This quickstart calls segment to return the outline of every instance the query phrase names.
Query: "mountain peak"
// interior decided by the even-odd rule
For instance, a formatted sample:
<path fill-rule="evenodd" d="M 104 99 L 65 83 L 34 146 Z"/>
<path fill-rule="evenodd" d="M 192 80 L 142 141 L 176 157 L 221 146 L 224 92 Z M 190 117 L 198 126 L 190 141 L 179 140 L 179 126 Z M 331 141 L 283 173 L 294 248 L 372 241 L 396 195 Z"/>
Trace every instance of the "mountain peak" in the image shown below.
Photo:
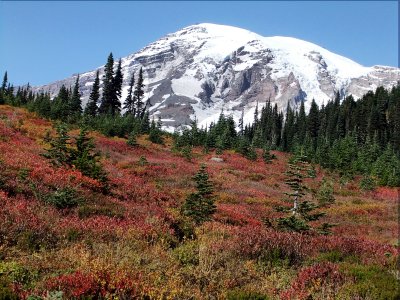
<path fill-rule="evenodd" d="M 259 36 L 257 34 L 248 30 L 233 26 L 227 25 L 218 24 L 210 23 L 198 23 L 200 24 L 196 24 L 188 26 L 178 31 L 177 33 L 182 32 L 193 32 L 197 31 L 208 34 L 209 35 L 221 36 L 225 36 L 235 34 L 245 35 L 248 34 L 252 35 L 256 35 Z"/>
<path fill-rule="evenodd" d="M 144 69 L 146 91 L 145 100 L 149 99 L 151 116 L 161 116 L 164 128 L 172 131 L 178 127 L 187 125 L 196 117 L 201 126 L 217 120 L 222 108 L 226 114 L 232 114 L 236 122 L 244 111 L 245 123 L 252 120 L 256 103 L 265 103 L 268 99 L 280 109 L 284 110 L 288 103 L 295 108 L 302 99 L 307 109 L 314 98 L 320 106 L 333 98 L 338 91 L 342 97 L 352 94 L 357 99 L 370 90 L 375 90 L 378 86 L 391 87 L 400 81 L 399 69 L 388 67 L 366 67 L 317 45 L 297 38 L 280 36 L 264 37 L 256 33 L 237 27 L 207 23 L 201 23 L 185 27 L 150 44 L 139 51 L 122 59 L 124 79 L 121 101 L 126 97 L 131 73 L 137 73 L 140 67 Z M 84 102 L 89 96 L 95 73 L 91 71 L 81 75 L 80 87 Z M 73 85 L 75 78 L 69 78 L 37 89 L 49 90 L 54 96 L 62 84 L 67 86 Z M 103 66 L 98 69 L 103 73 Z"/>

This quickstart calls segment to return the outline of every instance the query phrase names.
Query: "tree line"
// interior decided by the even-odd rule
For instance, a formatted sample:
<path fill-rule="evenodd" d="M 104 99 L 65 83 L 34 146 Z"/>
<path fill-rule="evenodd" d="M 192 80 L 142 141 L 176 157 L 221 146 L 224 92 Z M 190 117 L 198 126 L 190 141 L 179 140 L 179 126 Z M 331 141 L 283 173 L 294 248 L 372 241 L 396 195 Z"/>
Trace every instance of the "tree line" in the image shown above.
<path fill-rule="evenodd" d="M 174 148 L 190 160 L 192 146 L 202 146 L 205 153 L 214 149 L 218 155 L 228 149 L 233 149 L 251 160 L 257 159 L 257 148 L 263 149 L 263 159 L 268 163 L 274 158 L 269 150 L 278 150 L 294 153 L 303 153 L 311 163 L 318 164 L 325 168 L 338 171 L 344 180 L 349 179 L 358 174 L 363 175 L 366 185 L 374 184 L 394 186 L 400 186 L 400 84 L 389 90 L 381 87 L 367 93 L 356 102 L 351 95 L 341 99 L 339 93 L 331 101 L 319 107 L 313 98 L 307 115 L 304 102 L 298 102 L 295 108 L 288 104 L 285 114 L 268 100 L 260 109 L 257 103 L 252 124 L 244 124 L 243 113 L 237 125 L 231 115 L 226 115 L 222 111 L 217 121 L 212 123 L 206 128 L 199 128 L 196 119 L 186 128 L 173 134 Z M 86 125 L 109 136 L 129 137 L 128 143 L 134 146 L 137 134 L 149 134 L 149 139 L 155 143 L 163 143 L 163 138 L 167 133 L 161 131 L 161 120 L 149 122 L 148 101 L 144 102 L 143 72 L 141 68 L 135 81 L 135 73 L 130 76 L 127 99 L 121 99 L 123 77 L 121 60 L 114 66 L 113 56 L 111 52 L 104 68 L 103 82 L 101 95 L 99 72 L 97 71 L 87 105 L 83 111 L 79 86 L 79 75 L 72 89 L 62 86 L 53 101 L 48 92 L 33 93 L 29 85 L 20 88 L 16 91 L 8 81 L 7 71 L 4 76 L 0 92 L 0 102 L 18 106 L 24 106 L 46 118 L 66 121 L 73 124 L 85 120 Z"/>
<path fill-rule="evenodd" d="M 257 157 L 256 148 L 264 149 L 263 157 L 266 162 L 270 161 L 273 157 L 269 150 L 277 150 L 294 153 L 303 153 L 311 163 L 318 164 L 327 169 L 339 171 L 343 180 L 350 179 L 355 175 L 364 175 L 363 181 L 381 185 L 400 186 L 400 84 L 389 90 L 379 86 L 375 92 L 370 91 L 357 101 L 350 95 L 341 100 L 339 94 L 325 105 L 319 107 L 313 98 L 309 113 L 305 112 L 304 102 L 300 101 L 298 109 L 288 104 L 285 115 L 274 105 L 268 100 L 259 113 L 257 104 L 252 123 L 244 125 L 243 120 L 243 112 L 237 127 L 232 116 L 225 116 L 222 111 L 218 120 L 207 128 L 199 129 L 196 120 L 180 134 L 174 134 L 175 146 L 187 155 L 189 146 L 203 146 L 205 151 L 215 147 L 217 154 L 227 149 L 233 149 L 254 161 Z"/>
<path fill-rule="evenodd" d="M 136 82 L 135 75 L 131 75 L 127 98 L 123 100 L 125 106 L 121 107 L 121 98 L 123 79 L 122 66 L 121 58 L 118 62 L 115 69 L 113 54 L 109 53 L 102 78 L 102 93 L 100 93 L 101 86 L 100 83 L 99 71 L 97 71 L 87 104 L 83 110 L 81 96 L 79 89 L 79 74 L 73 87 L 67 87 L 63 84 L 56 95 L 52 100 L 49 92 L 41 91 L 37 93 L 33 92 L 29 84 L 14 91 L 14 87 L 8 81 L 7 71 L 4 76 L 0 92 L 0 104 L 9 104 L 15 106 L 22 106 L 32 111 L 45 118 L 62 121 L 71 124 L 79 124 L 83 122 L 92 129 L 97 130 L 109 136 L 118 136 L 122 137 L 132 133 L 139 134 L 149 133 L 151 127 L 151 123 L 149 119 L 149 114 L 147 110 L 148 102 L 143 103 L 144 91 L 144 84 L 143 69 L 139 70 Z M 125 109 L 124 115 L 120 113 L 122 109 Z"/>

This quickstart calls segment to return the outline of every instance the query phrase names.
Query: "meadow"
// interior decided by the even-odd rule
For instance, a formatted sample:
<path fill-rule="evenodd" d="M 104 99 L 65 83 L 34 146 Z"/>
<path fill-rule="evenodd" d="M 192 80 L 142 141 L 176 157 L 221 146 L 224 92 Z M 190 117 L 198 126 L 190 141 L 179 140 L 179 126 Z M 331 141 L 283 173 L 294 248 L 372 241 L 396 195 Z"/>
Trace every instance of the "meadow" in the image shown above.
<path fill-rule="evenodd" d="M 330 235 L 279 231 L 266 225 L 265 220 L 277 218 L 279 214 L 274 208 L 282 203 L 288 188 L 285 182 L 285 172 L 290 154 L 277 151 L 271 151 L 277 158 L 267 165 L 261 158 L 261 148 L 257 160 L 251 161 L 228 149 L 218 156 L 212 151 L 206 155 L 200 147 L 193 149 L 191 161 L 172 149 L 172 138 L 167 138 L 163 145 L 150 143 L 146 135 L 138 136 L 138 146 L 130 147 L 124 138 L 108 138 L 96 132 L 89 132 L 101 157 L 101 163 L 108 176 L 107 188 L 99 181 L 85 176 L 74 167 L 54 166 L 43 154 L 49 146 L 46 136 L 54 136 L 53 123 L 23 109 L 2 105 L 0 109 L 0 299 L 367 299 L 400 299 L 398 287 L 398 218 L 399 192 L 398 188 L 378 187 L 371 191 L 361 190 L 359 176 L 345 182 L 338 175 L 316 166 L 316 178 L 306 180 L 309 190 L 306 197 L 314 202 L 323 179 L 333 181 L 335 202 L 325 208 L 323 221 L 335 224 Z M 210 221 L 197 226 L 181 214 L 181 207 L 187 196 L 196 189 L 192 177 L 204 162 L 213 185 L 217 209 Z M 78 136 L 80 130 L 70 130 L 71 137 Z M 211 160 L 212 157 L 221 157 L 223 162 Z M 58 203 L 73 203 L 64 206 Z"/>

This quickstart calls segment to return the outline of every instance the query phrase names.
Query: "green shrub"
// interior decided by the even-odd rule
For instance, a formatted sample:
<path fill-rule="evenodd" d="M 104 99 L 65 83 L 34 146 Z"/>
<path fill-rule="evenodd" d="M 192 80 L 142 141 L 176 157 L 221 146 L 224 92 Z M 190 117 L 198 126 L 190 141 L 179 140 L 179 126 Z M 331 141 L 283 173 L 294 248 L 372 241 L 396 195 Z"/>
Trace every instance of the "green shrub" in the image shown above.
<path fill-rule="evenodd" d="M 262 159 L 263 157 L 264 162 L 268 164 L 271 163 L 272 163 L 273 158 L 274 159 L 276 159 L 276 156 L 275 155 L 270 153 L 270 149 L 267 147 L 266 146 L 263 150 Z"/>
<path fill-rule="evenodd" d="M 196 183 L 197 192 L 188 195 L 185 202 L 181 208 L 182 215 L 190 218 L 198 225 L 206 221 L 210 220 L 212 216 L 216 210 L 215 201 L 215 197 L 213 194 L 213 185 L 211 181 L 209 181 L 209 176 L 206 170 L 206 166 L 202 164 L 197 174 L 193 178 Z"/>
<path fill-rule="evenodd" d="M 181 150 L 182 155 L 187 161 L 191 162 L 192 158 L 192 147 L 190 145 L 186 145 L 188 146 L 183 147 L 182 152 Z"/>
<path fill-rule="evenodd" d="M 287 256 L 281 249 L 277 248 L 270 251 L 264 251 L 258 258 L 258 265 L 261 267 L 265 267 L 269 269 L 271 268 L 278 267 L 285 267 L 289 265 L 290 265 L 290 257 Z"/>
<path fill-rule="evenodd" d="M 174 256 L 176 260 L 178 260 L 180 264 L 184 266 L 189 265 L 198 265 L 199 263 L 199 246 L 197 242 L 198 241 L 188 241 L 173 250 L 173 256 Z"/>
<path fill-rule="evenodd" d="M 327 261 L 335 263 L 338 262 L 342 262 L 344 259 L 345 255 L 339 251 L 335 250 L 334 251 L 324 252 L 326 253 L 321 253 L 318 258 L 318 261 Z"/>
<path fill-rule="evenodd" d="M 5 283 L 15 283 L 21 285 L 26 288 L 32 287 L 32 282 L 36 280 L 38 276 L 37 272 L 29 269 L 15 262 L 0 262 L 0 278 L 4 280 L 0 282 L 0 286 L 2 284 L 6 286 L 8 285 Z M 4 299 L 3 298 L 0 297 L 0 299 Z"/>
<path fill-rule="evenodd" d="M 340 269 L 346 276 L 352 279 L 340 289 L 340 293 L 338 295 L 338 299 L 358 299 L 391 300 L 400 299 L 400 292 L 398 286 L 398 281 L 393 274 L 379 266 L 371 265 L 346 264 L 341 265 Z"/>
<path fill-rule="evenodd" d="M 148 162 L 145 156 L 141 155 L 143 156 L 140 156 L 138 163 L 140 166 L 144 166 L 148 165 Z"/>
<path fill-rule="evenodd" d="M 293 215 L 291 216 L 278 218 L 277 223 L 280 230 L 290 231 L 301 232 L 305 232 L 309 230 L 310 230 L 310 226 L 302 219 Z"/>
<path fill-rule="evenodd" d="M 137 137 L 135 131 L 132 131 L 129 135 L 127 141 L 127 145 L 131 147 L 134 147 L 138 145 L 137 142 Z"/>
<path fill-rule="evenodd" d="M 107 182 L 107 178 L 106 174 L 101 165 L 99 161 L 100 157 L 100 153 L 95 151 L 95 147 L 93 139 L 88 136 L 88 130 L 86 126 L 82 126 L 78 137 L 75 138 L 76 149 L 70 150 L 71 154 L 71 158 L 72 164 L 78 169 L 85 175 L 94 179 L 98 179 L 100 182 L 105 183 Z"/>
<path fill-rule="evenodd" d="M 70 187 L 65 187 L 67 188 L 63 188 L 59 189 L 52 193 L 46 196 L 45 201 L 47 203 L 54 206 L 59 209 L 70 208 L 77 206 L 81 200 L 78 196 L 76 190 Z"/>
<path fill-rule="evenodd" d="M 361 263 L 361 262 L 360 258 L 354 255 L 351 255 L 345 254 L 337 250 L 332 250 L 334 251 L 331 251 L 320 253 L 316 259 L 316 261 L 321 262 L 328 261 L 334 263 L 346 262 L 351 263 Z"/>
<path fill-rule="evenodd" d="M 163 144 L 164 143 L 163 138 L 163 133 L 161 129 L 161 121 L 160 116 L 157 122 L 157 124 L 153 119 L 150 126 L 150 130 L 148 138 L 152 143 L 161 144 Z"/>
<path fill-rule="evenodd" d="M 56 165 L 56 166 L 60 166 L 65 164 L 69 164 L 71 160 L 71 154 L 69 146 L 70 144 L 70 137 L 68 133 L 68 126 L 64 123 L 57 123 L 55 127 L 57 134 L 54 138 L 51 138 L 50 142 L 50 147 L 45 154 L 42 155 L 45 157 L 51 159 L 52 163 Z"/>
<path fill-rule="evenodd" d="M 327 181 L 324 177 L 324 179 L 321 184 L 321 185 L 318 190 L 317 195 L 318 203 L 323 206 L 329 205 L 334 203 L 335 202 L 334 193 L 334 187 L 332 182 L 331 181 Z"/>
<path fill-rule="evenodd" d="M 371 191 L 375 189 L 376 187 L 376 183 L 374 179 L 370 176 L 365 176 L 361 179 L 360 184 L 360 188 L 365 191 Z"/>

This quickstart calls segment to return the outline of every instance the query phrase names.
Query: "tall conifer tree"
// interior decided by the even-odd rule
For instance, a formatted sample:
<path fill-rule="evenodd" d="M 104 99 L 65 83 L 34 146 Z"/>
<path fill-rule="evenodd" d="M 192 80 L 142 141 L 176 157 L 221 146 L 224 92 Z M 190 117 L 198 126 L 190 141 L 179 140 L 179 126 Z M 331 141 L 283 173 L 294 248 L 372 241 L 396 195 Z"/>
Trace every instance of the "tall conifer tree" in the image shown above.
<path fill-rule="evenodd" d="M 113 55 L 111 52 L 108 57 L 107 62 L 104 69 L 103 84 L 103 91 L 101 104 L 99 109 L 100 113 L 105 114 L 114 114 L 112 103 L 115 94 L 114 89 L 114 72 L 113 68 L 114 62 Z"/>
<path fill-rule="evenodd" d="M 136 116 L 140 118 L 142 118 L 144 113 L 143 105 L 142 101 L 144 93 L 143 75 L 143 71 L 142 68 L 140 68 L 137 82 L 135 88 L 134 92 L 134 96 L 136 104 Z"/>
<path fill-rule="evenodd" d="M 6 92 L 5 91 L 7 87 L 8 79 L 8 77 L 7 70 L 4 75 L 2 84 L 1 89 L 2 92 Z"/>
<path fill-rule="evenodd" d="M 70 95 L 68 89 L 63 85 L 62 85 L 56 98 L 52 101 L 51 106 L 51 117 L 54 119 L 61 119 L 65 120 L 69 117 L 70 113 L 69 96 Z"/>
<path fill-rule="evenodd" d="M 133 73 L 130 81 L 128 90 L 128 94 L 126 98 L 124 103 L 124 107 L 123 107 L 126 111 L 126 115 L 135 115 L 136 111 L 135 104 L 135 98 L 133 94 L 133 90 L 135 79 L 134 75 Z"/>
<path fill-rule="evenodd" d="M 306 118 L 304 102 L 302 99 L 300 106 L 299 112 L 297 126 L 298 124 L 298 134 L 299 140 L 300 142 L 304 140 L 306 133 Z"/>
<path fill-rule="evenodd" d="M 71 115 L 74 115 L 79 116 L 82 112 L 81 94 L 79 92 L 79 75 L 78 75 L 72 92 L 70 104 L 70 109 Z"/>
<path fill-rule="evenodd" d="M 85 109 L 85 114 L 94 117 L 97 115 L 98 111 L 98 106 L 97 106 L 100 96 L 99 90 L 100 86 L 99 77 L 99 71 L 96 72 L 96 77 L 92 87 L 92 90 L 90 94 L 88 102 Z"/>
<path fill-rule="evenodd" d="M 112 99 L 112 108 L 113 114 L 119 114 L 121 109 L 121 105 L 120 100 L 122 90 L 123 78 L 121 62 L 120 58 L 118 64 L 113 81 L 113 91 L 114 93 Z"/>
<path fill-rule="evenodd" d="M 196 183 L 196 187 L 197 191 L 195 193 L 191 193 L 187 198 L 182 208 L 183 214 L 191 218 L 196 224 L 200 224 L 205 221 L 209 220 L 212 215 L 216 210 L 214 197 L 213 192 L 213 185 L 209 180 L 209 176 L 206 170 L 206 166 L 203 164 L 197 174 L 193 178 Z"/>

